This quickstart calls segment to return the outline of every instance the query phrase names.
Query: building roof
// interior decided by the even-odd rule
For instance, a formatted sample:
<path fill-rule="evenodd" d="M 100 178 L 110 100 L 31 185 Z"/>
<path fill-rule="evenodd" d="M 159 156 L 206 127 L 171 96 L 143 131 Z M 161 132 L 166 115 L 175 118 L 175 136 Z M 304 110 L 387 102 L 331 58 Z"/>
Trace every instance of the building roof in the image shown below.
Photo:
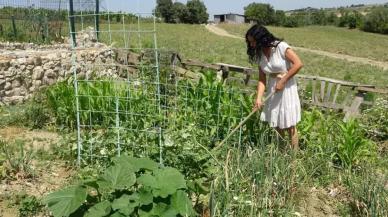
<path fill-rule="evenodd" d="M 241 16 L 245 17 L 245 15 L 234 13 L 227 13 L 223 14 L 216 14 L 213 16 L 217 16 L 228 15 L 234 15 Z"/>

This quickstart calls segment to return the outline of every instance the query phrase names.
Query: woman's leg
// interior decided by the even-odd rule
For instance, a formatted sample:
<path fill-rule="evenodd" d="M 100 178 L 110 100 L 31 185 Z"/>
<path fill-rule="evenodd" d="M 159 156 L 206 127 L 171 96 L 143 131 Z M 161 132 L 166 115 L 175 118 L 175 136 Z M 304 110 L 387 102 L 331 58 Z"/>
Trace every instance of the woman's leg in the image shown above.
<path fill-rule="evenodd" d="M 284 129 L 281 129 L 277 127 L 275 128 L 279 135 L 284 139 L 285 133 Z"/>
<path fill-rule="evenodd" d="M 281 146 L 285 146 L 286 142 L 285 137 L 285 130 L 283 129 L 281 129 L 277 127 L 275 129 L 277 132 L 278 133 L 277 138 L 278 144 L 281 144 Z"/>
<path fill-rule="evenodd" d="M 294 150 L 298 150 L 299 148 L 299 143 L 298 134 L 297 130 L 295 126 L 288 128 L 288 132 L 290 137 L 291 143 L 291 145 Z"/>

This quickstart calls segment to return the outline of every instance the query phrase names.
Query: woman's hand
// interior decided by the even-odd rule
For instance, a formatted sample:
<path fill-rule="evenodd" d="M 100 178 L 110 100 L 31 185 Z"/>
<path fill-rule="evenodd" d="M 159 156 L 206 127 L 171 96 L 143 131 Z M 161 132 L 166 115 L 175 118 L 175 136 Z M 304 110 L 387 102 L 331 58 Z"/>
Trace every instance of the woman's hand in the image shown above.
<path fill-rule="evenodd" d="M 282 91 L 285 87 L 286 81 L 283 77 L 282 79 L 279 79 L 276 83 L 275 91 L 277 92 Z"/>
<path fill-rule="evenodd" d="M 262 105 L 261 97 L 258 97 L 255 102 L 253 107 L 253 111 L 254 109 L 258 109 L 257 110 L 261 108 L 263 104 Z"/>

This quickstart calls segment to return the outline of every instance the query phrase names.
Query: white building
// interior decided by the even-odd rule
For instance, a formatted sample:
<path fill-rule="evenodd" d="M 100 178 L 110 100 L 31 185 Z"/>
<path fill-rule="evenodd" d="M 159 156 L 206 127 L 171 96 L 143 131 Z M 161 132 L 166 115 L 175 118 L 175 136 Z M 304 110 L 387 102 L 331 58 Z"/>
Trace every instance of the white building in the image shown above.
<path fill-rule="evenodd" d="M 246 16 L 239 14 L 228 13 L 230 14 L 224 14 L 214 15 L 214 23 L 218 24 L 221 23 L 225 23 L 242 24 L 247 22 Z"/>

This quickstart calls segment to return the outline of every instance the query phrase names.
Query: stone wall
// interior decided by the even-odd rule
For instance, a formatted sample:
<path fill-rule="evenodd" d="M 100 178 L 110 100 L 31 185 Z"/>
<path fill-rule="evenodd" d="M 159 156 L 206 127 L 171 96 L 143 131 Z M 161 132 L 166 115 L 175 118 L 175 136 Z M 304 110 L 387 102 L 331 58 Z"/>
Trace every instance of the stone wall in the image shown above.
<path fill-rule="evenodd" d="M 77 67 L 76 72 L 80 76 L 87 76 L 92 73 L 96 73 L 100 76 L 117 76 L 115 63 L 116 55 L 112 49 L 101 43 L 95 43 L 91 44 L 87 47 L 79 48 L 76 52 L 72 52 L 70 46 L 66 44 L 47 45 L 41 46 L 33 44 L 21 43 L 0 43 L 0 105 L 16 104 L 24 101 L 30 97 L 37 91 L 45 87 L 65 79 L 74 74 L 74 67 Z M 76 58 L 76 64 L 72 64 L 73 58 Z"/>

